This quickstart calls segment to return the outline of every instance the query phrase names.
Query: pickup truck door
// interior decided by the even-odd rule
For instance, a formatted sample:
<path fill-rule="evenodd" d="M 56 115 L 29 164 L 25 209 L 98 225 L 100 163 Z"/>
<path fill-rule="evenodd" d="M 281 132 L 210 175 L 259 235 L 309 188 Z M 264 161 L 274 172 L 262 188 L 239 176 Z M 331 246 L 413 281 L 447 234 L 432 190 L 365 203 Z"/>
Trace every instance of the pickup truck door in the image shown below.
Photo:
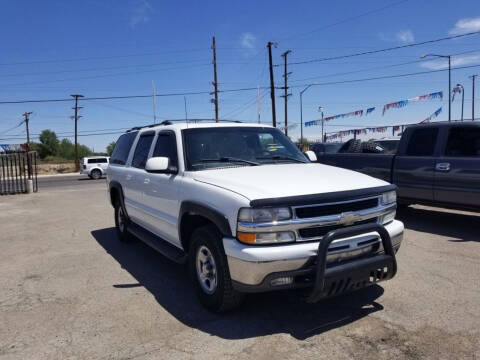
<path fill-rule="evenodd" d="M 433 189 L 435 169 L 435 159 L 434 155 L 437 147 L 437 141 L 439 129 L 434 127 L 428 127 L 414 129 L 407 140 L 406 147 L 399 149 L 399 154 L 395 157 L 393 168 L 394 173 L 393 178 L 394 182 L 398 187 L 398 197 L 406 199 L 418 199 L 430 201 L 434 199 Z"/>
<path fill-rule="evenodd" d="M 474 126 L 459 126 L 445 128 L 444 140 L 444 146 L 441 152 L 442 156 L 436 158 L 434 197 L 435 202 L 450 203 L 456 205 L 480 207 L 480 127 Z"/>
<path fill-rule="evenodd" d="M 145 207 L 148 211 L 148 215 L 145 220 L 148 222 L 148 229 L 160 237 L 175 245 L 180 246 L 178 234 L 178 217 L 180 204 L 179 199 L 180 176 L 176 173 L 145 173 L 142 180 L 143 188 L 143 202 Z M 174 132 L 169 130 L 159 132 L 155 146 L 153 150 L 152 157 L 169 157 L 169 169 L 178 172 L 178 161 L 176 137 Z"/>

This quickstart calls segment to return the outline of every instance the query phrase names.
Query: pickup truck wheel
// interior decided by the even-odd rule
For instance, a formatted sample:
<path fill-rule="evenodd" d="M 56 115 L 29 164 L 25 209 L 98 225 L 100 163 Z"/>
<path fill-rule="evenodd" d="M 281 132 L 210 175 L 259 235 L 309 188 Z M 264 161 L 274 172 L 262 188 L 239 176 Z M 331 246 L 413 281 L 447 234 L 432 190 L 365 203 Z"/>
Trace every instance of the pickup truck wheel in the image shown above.
<path fill-rule="evenodd" d="M 233 289 L 228 267 L 227 260 L 223 249 L 221 236 L 217 229 L 211 225 L 197 228 L 192 234 L 189 255 L 189 268 L 190 274 L 200 301 L 207 309 L 217 312 L 222 312 L 230 310 L 239 306 L 243 302 L 244 294 L 238 292 Z"/>
<path fill-rule="evenodd" d="M 128 224 L 129 220 L 124 211 L 121 205 L 117 202 L 114 209 L 116 231 L 118 239 L 123 242 L 127 242 L 130 240 L 131 236 L 129 232 L 128 231 Z"/>

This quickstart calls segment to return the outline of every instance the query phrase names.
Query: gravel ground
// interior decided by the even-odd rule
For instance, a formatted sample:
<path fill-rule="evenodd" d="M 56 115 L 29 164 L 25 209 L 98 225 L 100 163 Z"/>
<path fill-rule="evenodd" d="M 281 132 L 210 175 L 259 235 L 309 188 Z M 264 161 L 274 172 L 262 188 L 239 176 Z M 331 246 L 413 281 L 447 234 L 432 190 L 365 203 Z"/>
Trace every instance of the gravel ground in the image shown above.
<path fill-rule="evenodd" d="M 37 194 L 0 197 L 0 359 L 213 359 L 354 359 L 480 359 L 480 233 L 480 214 L 415 206 L 401 212 L 398 217 L 406 224 L 405 240 L 398 255 L 399 272 L 393 280 L 350 294 L 312 305 L 304 303 L 292 292 L 251 295 L 239 311 L 222 315 L 210 314 L 198 304 L 183 267 L 175 265 L 141 243 L 123 244 L 116 240 L 113 225 L 113 210 L 109 204 L 104 181 L 82 181 L 70 186 L 41 188 Z"/>

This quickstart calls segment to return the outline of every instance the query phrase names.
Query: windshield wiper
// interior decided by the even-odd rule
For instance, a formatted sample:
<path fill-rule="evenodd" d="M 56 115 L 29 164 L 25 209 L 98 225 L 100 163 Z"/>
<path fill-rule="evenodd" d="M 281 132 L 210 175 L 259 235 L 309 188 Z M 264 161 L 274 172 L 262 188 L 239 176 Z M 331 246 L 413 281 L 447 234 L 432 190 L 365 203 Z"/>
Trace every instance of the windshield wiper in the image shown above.
<path fill-rule="evenodd" d="M 256 159 L 263 160 L 289 160 L 302 163 L 306 163 L 306 161 L 303 161 L 299 159 L 293 157 L 277 155 L 273 155 L 275 156 L 270 156 L 256 157 Z"/>
<path fill-rule="evenodd" d="M 221 158 L 213 159 L 200 159 L 199 162 L 239 162 L 247 164 L 254 166 L 256 166 L 260 165 L 260 163 L 252 161 L 242 159 L 233 157 L 219 157 Z"/>

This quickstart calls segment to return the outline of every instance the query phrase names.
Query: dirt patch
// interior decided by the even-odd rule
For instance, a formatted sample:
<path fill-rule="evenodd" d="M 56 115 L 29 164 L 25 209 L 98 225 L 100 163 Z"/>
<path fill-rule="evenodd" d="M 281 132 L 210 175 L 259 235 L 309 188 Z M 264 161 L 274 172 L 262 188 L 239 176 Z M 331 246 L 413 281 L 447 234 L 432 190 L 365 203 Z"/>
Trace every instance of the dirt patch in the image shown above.
<path fill-rule="evenodd" d="M 37 165 L 38 173 L 39 175 L 52 174 L 57 174 L 70 173 L 75 172 L 75 164 L 73 163 L 63 163 L 61 164 L 41 164 Z"/>

